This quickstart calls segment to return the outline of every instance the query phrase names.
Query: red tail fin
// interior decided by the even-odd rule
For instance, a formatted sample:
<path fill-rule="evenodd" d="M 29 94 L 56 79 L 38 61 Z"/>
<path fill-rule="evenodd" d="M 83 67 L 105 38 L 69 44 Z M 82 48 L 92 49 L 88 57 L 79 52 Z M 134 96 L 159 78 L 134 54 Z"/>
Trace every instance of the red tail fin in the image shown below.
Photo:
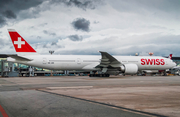
<path fill-rule="evenodd" d="M 36 53 L 36 51 L 22 38 L 24 37 L 22 37 L 13 29 L 8 29 L 9 34 L 11 38 L 13 44 L 16 51 L 16 52 L 20 52 L 20 53 L 22 52 L 25 53 L 23 52 L 27 53 L 25 52 L 30 53 L 28 52 L 32 53 Z"/>
<path fill-rule="evenodd" d="M 167 57 L 170 59 L 172 59 L 172 54 L 171 54 Z"/>

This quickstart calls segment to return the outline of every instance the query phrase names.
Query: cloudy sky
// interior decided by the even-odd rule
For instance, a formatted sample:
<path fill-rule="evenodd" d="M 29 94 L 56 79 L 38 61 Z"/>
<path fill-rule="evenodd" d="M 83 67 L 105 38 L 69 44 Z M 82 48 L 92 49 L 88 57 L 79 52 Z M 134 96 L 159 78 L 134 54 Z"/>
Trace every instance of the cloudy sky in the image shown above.
<path fill-rule="evenodd" d="M 167 56 L 171 53 L 175 56 L 180 56 L 180 0 L 0 0 L 0 54 L 7 54 L 5 53 L 13 54 L 15 52 L 8 34 L 7 29 L 15 29 L 39 54 L 49 54 L 49 50 L 54 50 L 56 54 L 72 54 L 70 55 L 79 54 L 99 54 L 98 51 L 105 51 L 114 55 L 133 55 L 136 53 L 140 53 L 140 55 L 147 55 L 148 52 L 152 52 L 156 55 L 163 56 Z"/>

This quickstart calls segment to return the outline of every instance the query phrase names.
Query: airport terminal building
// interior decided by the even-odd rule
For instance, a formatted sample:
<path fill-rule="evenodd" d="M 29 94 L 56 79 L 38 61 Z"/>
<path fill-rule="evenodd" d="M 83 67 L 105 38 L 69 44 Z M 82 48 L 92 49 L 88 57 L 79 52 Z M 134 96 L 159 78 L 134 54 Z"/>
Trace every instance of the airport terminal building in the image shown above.
<path fill-rule="evenodd" d="M 15 63 L 9 62 L 8 63 L 6 58 L 9 56 L 4 55 L 0 55 L 0 76 L 12 76 L 10 77 L 22 76 L 28 73 L 28 75 L 32 74 L 33 77 L 34 73 L 34 70 L 37 74 L 35 75 L 44 75 L 45 73 L 47 74 L 51 74 L 51 70 L 49 70 L 41 68 L 33 67 L 22 64 Z"/>

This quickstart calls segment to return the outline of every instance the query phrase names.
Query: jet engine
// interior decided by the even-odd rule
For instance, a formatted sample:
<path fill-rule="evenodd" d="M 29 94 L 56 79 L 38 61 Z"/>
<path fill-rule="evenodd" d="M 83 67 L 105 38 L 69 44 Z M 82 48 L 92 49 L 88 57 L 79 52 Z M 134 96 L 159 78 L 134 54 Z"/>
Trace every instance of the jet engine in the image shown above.
<path fill-rule="evenodd" d="M 120 69 L 123 73 L 128 74 L 136 74 L 138 71 L 138 66 L 135 64 L 122 64 L 124 65 L 120 66 Z"/>

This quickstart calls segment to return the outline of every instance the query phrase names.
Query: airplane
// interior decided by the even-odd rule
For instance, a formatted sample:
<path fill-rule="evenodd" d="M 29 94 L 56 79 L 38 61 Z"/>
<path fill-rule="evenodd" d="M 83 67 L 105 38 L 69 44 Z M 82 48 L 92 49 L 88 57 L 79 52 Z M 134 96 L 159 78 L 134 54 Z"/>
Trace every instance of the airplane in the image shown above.
<path fill-rule="evenodd" d="M 171 60 L 171 59 L 163 57 L 157 56 L 113 56 L 106 52 L 100 51 L 101 56 L 95 55 L 41 55 L 36 52 L 27 42 L 24 38 L 17 33 L 14 29 L 8 29 L 9 34 L 17 54 L 18 55 L 8 55 L 7 61 L 23 64 L 36 67 L 49 69 L 52 70 L 76 70 L 91 71 L 90 75 L 88 76 L 93 77 L 108 77 L 111 75 L 117 75 L 121 73 L 126 74 L 136 74 L 138 71 L 143 70 L 157 70 L 168 69 L 173 67 L 177 64 Z"/>
<path fill-rule="evenodd" d="M 172 59 L 172 54 L 171 54 L 167 57 L 170 59 Z"/>

